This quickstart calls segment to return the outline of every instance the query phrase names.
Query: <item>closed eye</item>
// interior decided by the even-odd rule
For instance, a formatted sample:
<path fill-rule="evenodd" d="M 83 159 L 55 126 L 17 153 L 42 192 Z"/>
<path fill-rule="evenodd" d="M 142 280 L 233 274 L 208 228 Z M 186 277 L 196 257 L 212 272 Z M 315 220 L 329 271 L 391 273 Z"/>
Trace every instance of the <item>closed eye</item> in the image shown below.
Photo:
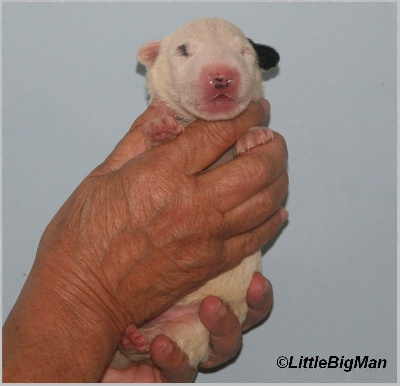
<path fill-rule="evenodd" d="M 187 57 L 189 56 L 188 49 L 187 45 L 185 44 L 183 44 L 179 46 L 178 45 L 177 49 L 180 55 L 185 56 L 183 57 Z"/>

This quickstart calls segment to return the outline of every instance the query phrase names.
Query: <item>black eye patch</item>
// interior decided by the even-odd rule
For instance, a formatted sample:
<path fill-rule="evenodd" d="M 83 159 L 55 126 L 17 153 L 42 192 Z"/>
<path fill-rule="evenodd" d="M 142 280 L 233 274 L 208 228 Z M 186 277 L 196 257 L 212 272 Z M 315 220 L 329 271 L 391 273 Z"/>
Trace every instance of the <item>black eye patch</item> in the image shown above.
<path fill-rule="evenodd" d="M 178 45 L 177 49 L 179 53 L 183 56 L 188 57 L 189 55 L 187 49 L 187 45 L 185 44 L 183 44 L 179 46 Z"/>

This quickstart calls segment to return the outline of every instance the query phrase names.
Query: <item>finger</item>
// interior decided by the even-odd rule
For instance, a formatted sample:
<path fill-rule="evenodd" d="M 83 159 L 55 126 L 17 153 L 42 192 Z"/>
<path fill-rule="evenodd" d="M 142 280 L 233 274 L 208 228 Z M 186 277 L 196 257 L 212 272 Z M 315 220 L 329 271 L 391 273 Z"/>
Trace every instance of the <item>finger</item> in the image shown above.
<path fill-rule="evenodd" d="M 254 126 L 258 126 L 266 120 L 269 114 L 269 102 L 263 100 L 259 102 L 252 102 L 244 112 L 234 119 L 230 120 L 209 122 L 200 120 L 197 120 L 188 126 L 187 130 L 176 139 L 164 145 L 162 151 L 168 152 L 173 158 L 172 162 L 177 165 L 185 172 L 191 175 L 200 172 L 221 156 L 224 152 L 234 144 L 245 131 Z M 178 147 L 181 151 L 177 151 Z"/>
<path fill-rule="evenodd" d="M 286 167 L 288 155 L 285 141 L 281 135 L 275 132 L 274 139 L 263 145 L 257 147 L 227 163 L 219 166 L 199 176 L 198 181 L 214 200 L 215 208 L 221 212 L 226 212 L 234 208 L 257 193 L 270 184 L 279 176 Z"/>
<path fill-rule="evenodd" d="M 230 237 L 247 231 L 259 225 L 265 221 L 279 208 L 287 194 L 288 186 L 288 175 L 285 169 L 278 178 L 271 184 L 240 205 L 226 213 L 224 217 L 226 236 Z"/>
<path fill-rule="evenodd" d="M 245 257 L 249 256 L 257 251 L 270 240 L 272 239 L 287 219 L 289 214 L 286 209 L 280 207 L 268 220 L 248 232 L 230 238 L 224 243 L 223 252 L 223 257 L 224 261 L 230 262 L 233 267 L 240 263 Z"/>
<path fill-rule="evenodd" d="M 156 107 L 151 103 L 147 108 L 135 121 L 128 132 L 116 146 L 112 152 L 101 165 L 100 165 L 93 171 L 91 175 L 99 175 L 120 169 L 124 165 L 131 160 L 147 150 L 147 145 L 146 140 L 141 128 L 145 123 L 155 118 L 159 113 Z"/>
<path fill-rule="evenodd" d="M 247 303 L 249 308 L 247 316 L 245 322 L 243 323 L 242 330 L 245 331 L 253 327 L 267 317 L 271 310 L 273 302 L 273 293 L 272 284 L 259 272 L 255 273 L 247 291 L 246 298 Z"/>
<path fill-rule="evenodd" d="M 238 352 L 242 344 L 241 327 L 239 322 L 236 316 L 231 309 L 224 304 L 221 300 L 214 296 L 210 296 L 202 302 L 200 309 L 200 319 L 205 327 L 210 331 L 210 347 L 208 359 L 200 366 L 207 368 L 216 366 L 225 362 L 235 356 Z"/>
<path fill-rule="evenodd" d="M 91 176 L 102 175 L 119 169 L 129 161 L 134 158 L 143 153 L 147 150 L 147 144 L 145 138 L 143 134 L 140 130 L 135 130 L 133 131 L 129 131 L 117 145 L 111 154 L 107 157 L 105 161 L 96 168 L 91 174 Z"/>
<path fill-rule="evenodd" d="M 197 370 L 189 365 L 189 364 L 187 355 L 181 351 L 177 344 L 168 337 L 164 335 L 159 335 L 151 343 L 149 351 L 154 364 L 160 368 L 162 377 L 164 382 L 191 382 L 194 378 Z"/>

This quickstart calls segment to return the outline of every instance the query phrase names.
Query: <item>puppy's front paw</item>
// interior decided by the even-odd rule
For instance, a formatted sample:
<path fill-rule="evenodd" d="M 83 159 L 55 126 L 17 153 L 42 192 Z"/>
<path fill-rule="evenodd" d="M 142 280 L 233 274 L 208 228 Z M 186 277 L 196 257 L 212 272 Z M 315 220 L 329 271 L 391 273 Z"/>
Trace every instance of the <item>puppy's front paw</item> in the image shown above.
<path fill-rule="evenodd" d="M 238 155 L 248 151 L 257 146 L 262 145 L 273 139 L 275 133 L 271 129 L 263 127 L 257 127 L 249 129 L 237 142 L 235 149 L 236 155 Z"/>
<path fill-rule="evenodd" d="M 144 126 L 143 131 L 148 145 L 148 149 L 169 141 L 185 130 L 182 124 L 172 117 L 165 115 L 148 122 Z"/>

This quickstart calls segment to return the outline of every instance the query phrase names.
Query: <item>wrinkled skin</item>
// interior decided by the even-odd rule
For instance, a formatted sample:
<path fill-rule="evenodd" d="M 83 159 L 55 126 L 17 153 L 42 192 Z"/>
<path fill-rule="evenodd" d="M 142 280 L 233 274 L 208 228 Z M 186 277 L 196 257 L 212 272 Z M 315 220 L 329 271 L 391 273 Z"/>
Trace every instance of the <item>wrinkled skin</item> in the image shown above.
<path fill-rule="evenodd" d="M 40 242 L 35 262 L 20 295 L 3 328 L 3 381 L 91 382 L 99 380 L 119 342 L 121 334 L 130 322 L 139 325 L 164 311 L 179 299 L 199 287 L 211 278 L 237 265 L 244 257 L 257 250 L 273 237 L 287 217 L 287 212 L 279 207 L 287 191 L 286 161 L 287 153 L 283 138 L 276 133 L 273 141 L 211 171 L 198 175 L 231 145 L 250 127 L 259 125 L 266 117 L 261 105 L 254 103 L 234 121 L 206 123 L 197 120 L 185 133 L 174 140 L 138 156 L 146 145 L 139 127 L 153 115 L 151 107 L 139 118 L 111 155 L 78 186 L 47 227 Z"/>

